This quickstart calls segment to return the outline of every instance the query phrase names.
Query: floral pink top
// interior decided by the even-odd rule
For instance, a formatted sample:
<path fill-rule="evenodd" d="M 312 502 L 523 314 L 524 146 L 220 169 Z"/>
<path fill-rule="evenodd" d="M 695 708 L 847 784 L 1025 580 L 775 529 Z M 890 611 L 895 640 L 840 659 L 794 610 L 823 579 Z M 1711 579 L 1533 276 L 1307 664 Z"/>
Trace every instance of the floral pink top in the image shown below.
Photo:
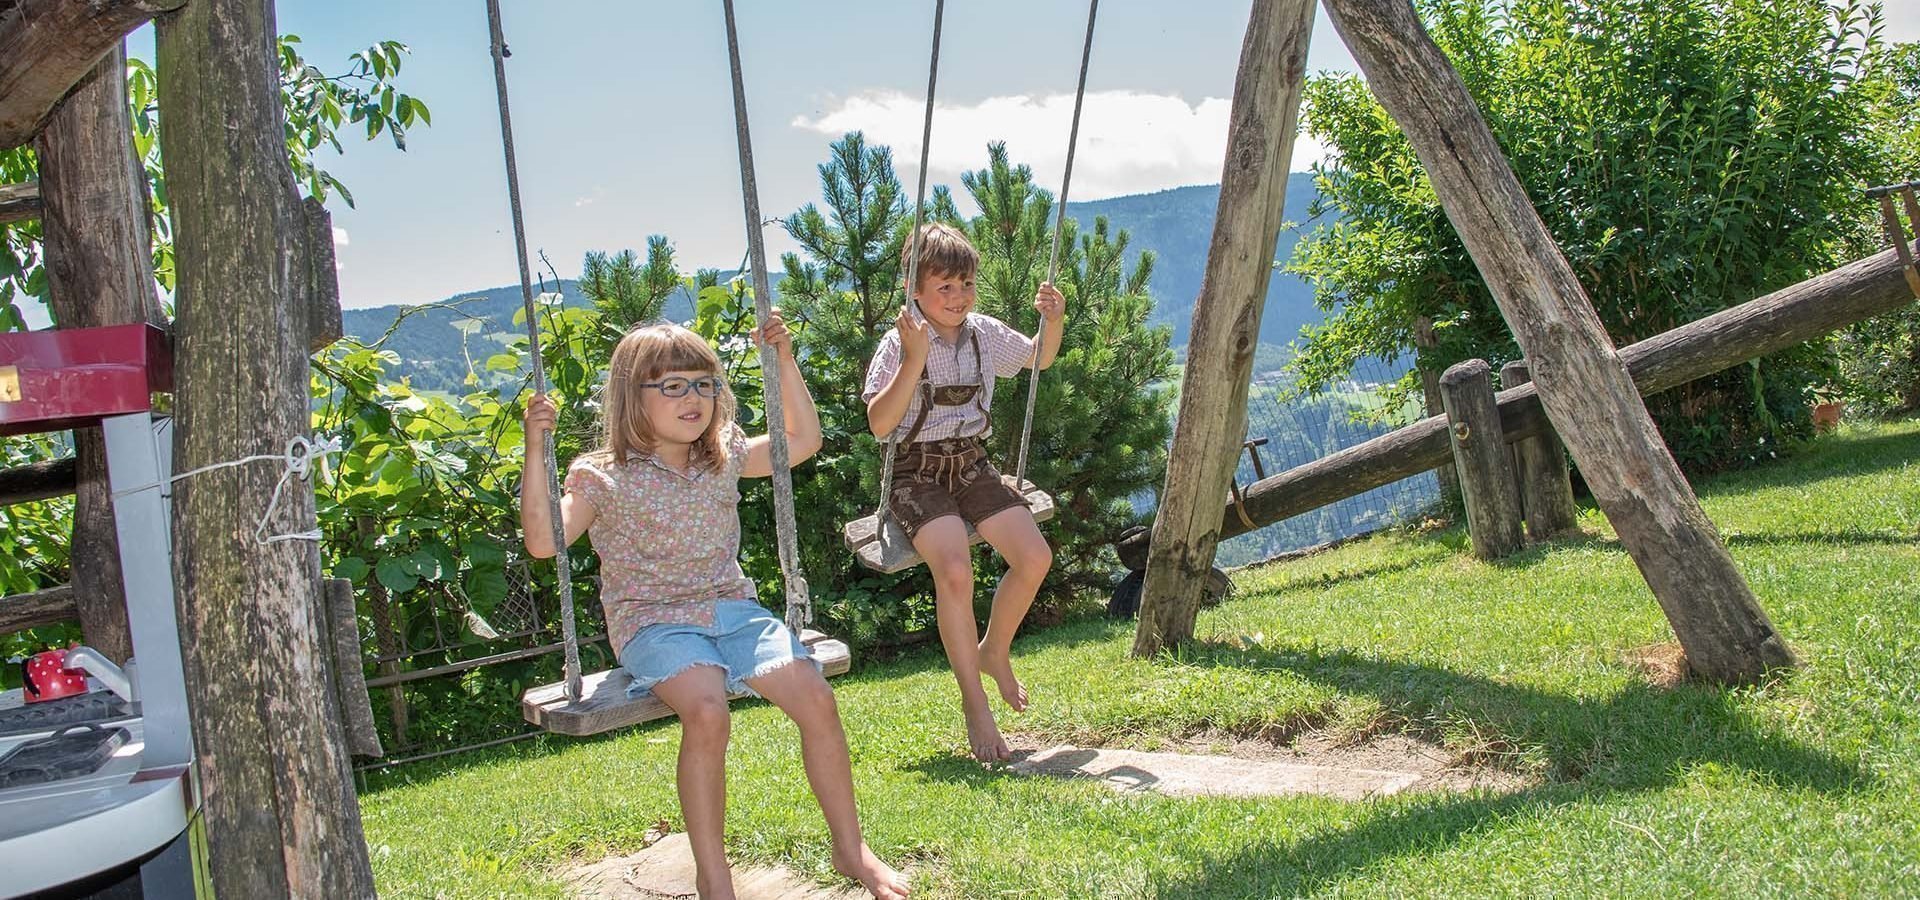
<path fill-rule="evenodd" d="M 678 471 L 653 456 L 632 455 L 624 465 L 581 458 L 572 463 L 566 478 L 566 491 L 590 502 L 596 513 L 588 534 L 601 562 L 601 597 L 611 644 L 616 653 L 644 626 L 665 623 L 711 625 L 716 601 L 727 599 L 757 599 L 756 588 L 739 565 L 740 540 L 738 479 L 746 456 L 746 434 L 731 423 L 725 436 L 726 462 L 718 473 Z"/>

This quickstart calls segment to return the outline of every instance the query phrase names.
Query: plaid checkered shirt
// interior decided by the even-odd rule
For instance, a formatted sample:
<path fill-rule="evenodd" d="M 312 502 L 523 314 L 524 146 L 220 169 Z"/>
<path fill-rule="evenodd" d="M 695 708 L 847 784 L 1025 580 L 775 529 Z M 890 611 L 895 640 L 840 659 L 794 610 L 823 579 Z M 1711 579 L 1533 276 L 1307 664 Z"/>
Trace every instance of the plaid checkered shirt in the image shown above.
<path fill-rule="evenodd" d="M 955 342 L 949 343 L 928 324 L 929 349 L 923 377 L 935 386 L 982 383 L 981 363 L 998 378 L 1014 377 L 1032 361 L 1035 350 L 1034 340 L 991 316 L 970 312 Z M 988 382 L 979 402 L 955 406 L 934 406 L 915 440 L 920 442 L 978 435 L 986 431 L 993 386 Z M 869 366 L 862 397 L 868 403 L 885 388 L 900 369 L 901 353 L 898 330 L 890 329 L 880 343 Z M 909 407 L 891 437 L 904 439 L 926 400 L 917 388 Z M 972 348 L 972 335 L 979 336 L 978 360 Z"/>

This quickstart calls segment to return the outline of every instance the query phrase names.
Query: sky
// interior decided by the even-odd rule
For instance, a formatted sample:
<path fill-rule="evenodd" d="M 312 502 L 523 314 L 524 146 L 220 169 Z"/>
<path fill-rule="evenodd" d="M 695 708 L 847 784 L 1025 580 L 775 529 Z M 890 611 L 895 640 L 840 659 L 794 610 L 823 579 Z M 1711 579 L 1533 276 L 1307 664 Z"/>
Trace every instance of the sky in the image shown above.
<path fill-rule="evenodd" d="M 667 234 L 685 266 L 734 267 L 744 254 L 745 230 L 721 3 L 599 0 L 503 1 L 512 115 L 530 251 L 544 250 L 562 276 L 574 277 L 588 250 L 643 249 L 648 235 Z M 402 153 L 384 136 L 371 143 L 343 131 L 344 156 L 323 151 L 318 161 L 353 190 L 356 207 L 332 198 L 343 305 L 349 308 L 428 302 L 517 281 L 484 4 L 481 0 L 291 0 L 277 4 L 279 31 L 301 35 L 305 58 L 329 73 L 343 72 L 348 55 L 378 40 L 397 39 L 412 48 L 397 83 L 430 106 L 433 125 L 412 129 Z M 736 1 L 762 216 L 781 217 L 819 198 L 818 168 L 831 142 L 852 129 L 894 149 L 896 169 L 910 191 L 917 172 L 933 3 L 895 0 Z M 1233 80 L 1251 0 L 1104 0 L 1100 7 L 1070 199 L 1087 200 L 1219 181 Z M 1030 164 L 1042 186 L 1058 191 L 1088 7 L 1058 0 L 968 0 L 947 4 L 929 170 L 931 182 L 959 187 L 959 173 L 985 165 L 987 142 L 1004 139 L 1015 162 Z M 1355 64 L 1320 9 L 1307 60 L 1309 71 L 1355 71 Z M 1920 0 L 1886 0 L 1886 39 L 1920 41 Z M 1303 135 L 1296 143 L 1293 170 L 1305 170 L 1322 152 Z M 770 266 L 792 245 L 778 226 L 765 230 Z M 151 28 L 133 35 L 129 51 L 151 59 Z"/>

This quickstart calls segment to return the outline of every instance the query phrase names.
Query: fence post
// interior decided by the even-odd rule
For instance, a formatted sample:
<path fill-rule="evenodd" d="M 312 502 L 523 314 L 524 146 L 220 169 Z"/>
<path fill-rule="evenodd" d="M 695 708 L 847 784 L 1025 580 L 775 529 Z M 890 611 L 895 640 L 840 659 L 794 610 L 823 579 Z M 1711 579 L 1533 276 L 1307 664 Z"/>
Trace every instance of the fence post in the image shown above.
<path fill-rule="evenodd" d="M 1535 541 L 1548 540 L 1577 530 L 1577 510 L 1573 496 L 1566 454 L 1556 432 L 1549 425 L 1542 434 L 1513 443 L 1514 465 L 1518 478 L 1528 537 Z M 1501 369 L 1501 389 L 1509 389 L 1532 381 L 1526 360 L 1514 360 Z"/>
<path fill-rule="evenodd" d="M 1485 360 L 1472 359 L 1451 366 L 1440 378 L 1440 392 L 1451 429 L 1451 446 L 1463 494 L 1474 554 L 1484 560 L 1507 556 L 1523 546 L 1521 505 L 1503 435 L 1491 381 L 1491 368 Z"/>

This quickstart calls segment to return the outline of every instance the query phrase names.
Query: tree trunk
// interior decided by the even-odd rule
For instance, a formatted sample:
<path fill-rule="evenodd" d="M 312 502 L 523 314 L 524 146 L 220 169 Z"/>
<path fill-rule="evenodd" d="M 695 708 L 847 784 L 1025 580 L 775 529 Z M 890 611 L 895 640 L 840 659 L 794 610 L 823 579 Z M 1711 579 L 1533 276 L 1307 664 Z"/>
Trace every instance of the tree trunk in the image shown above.
<path fill-rule="evenodd" d="M 138 323 L 165 324 L 152 273 L 144 167 L 134 153 L 124 46 L 115 46 L 52 113 L 35 142 L 40 178 L 45 261 L 52 315 L 61 329 Z M 76 497 L 70 558 L 73 582 L 85 642 L 118 663 L 132 655 L 103 436 L 96 427 L 75 429 Z"/>
<path fill-rule="evenodd" d="M 400 630 L 394 621 L 392 601 L 387 587 L 375 577 L 367 581 L 368 605 L 378 656 L 382 658 L 378 665 L 382 677 L 397 676 L 402 670 L 398 659 L 402 646 Z M 409 747 L 409 710 L 403 684 L 396 683 L 387 688 L 393 742 L 396 749 Z M 381 532 L 374 519 L 365 516 L 357 518 L 356 525 L 366 547 L 371 548 Z"/>
<path fill-rule="evenodd" d="M 214 889 L 220 897 L 371 897 L 375 893 L 333 685 L 326 676 L 317 552 L 304 540 L 257 544 L 253 533 L 285 468 L 270 461 L 201 473 L 177 485 L 174 503 L 175 576 Z M 273 9 L 266 0 L 197 0 L 156 23 L 161 141 L 167 165 L 176 241 L 176 471 L 283 450 L 288 438 L 308 433 L 309 272 L 302 212 L 284 146 Z M 311 487 L 295 479 L 282 490 L 268 533 L 298 532 L 316 524 Z"/>
<path fill-rule="evenodd" d="M 1133 654 L 1143 657 L 1190 638 L 1219 537 L 1218 503 L 1227 495 L 1246 428 L 1246 406 L 1253 359 L 1284 203 L 1314 8 L 1313 0 L 1262 0 L 1252 8 L 1237 75 L 1217 214 L 1202 286 L 1193 314 L 1187 364 L 1165 486 L 1160 496 L 1142 594 L 1143 601 Z"/>
<path fill-rule="evenodd" d="M 1445 410 L 1440 391 L 1440 373 L 1429 366 L 1422 353 L 1416 353 L 1416 366 L 1422 385 L 1424 409 L 1427 416 L 1445 416 Z M 1465 509 L 1457 471 L 1454 466 L 1444 464 L 1433 469 L 1438 482 L 1441 503 L 1450 515 Z M 1432 318 L 1423 315 L 1415 318 L 1414 344 L 1419 352 L 1436 347 Z"/>
<path fill-rule="evenodd" d="M 181 7 L 187 0 L 17 0 L 9 11 L 0 6 L 0 150 L 24 145 L 41 129 L 53 107 L 114 47 L 121 46 L 124 36 L 159 13 Z"/>
<path fill-rule="evenodd" d="M 1542 404 L 1672 624 L 1694 671 L 1718 682 L 1752 682 L 1771 669 L 1795 665 L 1795 659 L 1750 590 L 1657 433 L 1623 360 L 1613 347 L 1589 301 L 1519 183 L 1460 78 L 1425 31 L 1408 0 L 1328 0 L 1329 11 L 1379 100 L 1408 135 L 1438 195 L 1532 367 Z"/>

